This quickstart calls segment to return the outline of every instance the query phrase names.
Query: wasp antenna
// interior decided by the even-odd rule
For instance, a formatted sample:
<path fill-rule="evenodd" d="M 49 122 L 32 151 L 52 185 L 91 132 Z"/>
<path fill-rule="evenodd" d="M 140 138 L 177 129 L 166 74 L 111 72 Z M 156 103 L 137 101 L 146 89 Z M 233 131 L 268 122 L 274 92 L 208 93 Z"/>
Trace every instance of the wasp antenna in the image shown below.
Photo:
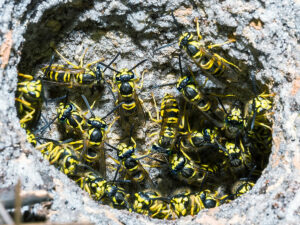
<path fill-rule="evenodd" d="M 117 70 L 116 70 L 113 68 L 101 62 L 98 63 L 104 66 L 109 69 L 118 73 L 121 73 Z"/>
<path fill-rule="evenodd" d="M 72 138 L 68 138 L 70 139 L 67 139 L 61 142 L 59 142 L 60 145 L 69 143 L 75 140 Z"/>
<path fill-rule="evenodd" d="M 217 99 L 219 103 L 222 107 L 227 116 L 228 116 L 228 114 L 220 98 L 218 96 Z"/>
<path fill-rule="evenodd" d="M 108 114 L 101 118 L 104 119 L 107 117 L 120 107 L 121 107 L 124 102 L 122 102 L 119 104 L 111 110 Z"/>
<path fill-rule="evenodd" d="M 42 113 L 41 116 L 42 118 L 46 124 L 45 126 L 50 127 L 49 128 L 49 131 L 51 131 L 51 128 L 48 121 Z M 50 126 L 48 126 L 48 125 L 49 125 Z"/>
<path fill-rule="evenodd" d="M 119 151 L 119 149 L 113 146 L 106 142 L 103 143 L 108 146 L 114 150 Z"/>
<path fill-rule="evenodd" d="M 168 154 L 170 152 L 167 150 L 166 149 L 154 144 L 153 146 L 152 144 L 151 152 L 153 149 L 153 151 L 165 154 Z"/>
<path fill-rule="evenodd" d="M 120 163 L 117 168 L 116 172 L 113 179 L 112 184 L 114 184 L 116 180 L 117 176 L 118 173 L 121 167 Z"/>
<path fill-rule="evenodd" d="M 174 43 L 170 43 L 162 46 L 158 48 L 153 51 L 153 55 L 158 51 L 164 48 L 169 47 L 177 43 L 178 42 L 172 42 Z"/>
<path fill-rule="evenodd" d="M 153 154 L 155 153 L 151 153 L 145 156 L 146 157 L 150 159 L 158 162 L 162 164 L 168 164 L 166 162 L 155 158 L 148 156 Z"/>
<path fill-rule="evenodd" d="M 119 183 L 131 183 L 131 180 L 115 180 L 114 182 L 112 181 L 108 181 L 108 182 Z"/>
<path fill-rule="evenodd" d="M 104 70 L 103 72 L 105 72 L 106 69 L 111 66 L 113 62 L 117 59 L 120 54 L 120 52 L 117 53 L 117 54 L 113 59 L 107 66 Z"/>
<path fill-rule="evenodd" d="M 181 60 L 181 54 L 179 54 L 179 65 L 181 77 L 183 77 L 182 63 Z"/>
<path fill-rule="evenodd" d="M 39 133 L 42 135 L 43 135 L 43 134 L 47 128 L 51 126 L 55 121 L 58 117 L 58 114 L 56 117 L 49 122 L 44 126 L 38 130 L 34 132 L 35 135 Z"/>
<path fill-rule="evenodd" d="M 115 103 L 117 101 L 116 96 L 115 96 L 111 87 L 109 83 L 104 79 L 104 81 L 107 85 L 111 94 L 112 94 L 114 101 Z"/>
<path fill-rule="evenodd" d="M 134 69 L 142 64 L 149 59 L 145 59 L 143 60 L 138 63 L 133 67 L 128 71 L 130 71 L 134 70 Z"/>
<path fill-rule="evenodd" d="M 92 117 L 95 117 L 95 115 L 91 108 L 89 103 L 86 97 L 82 94 L 81 96 L 89 110 L 92 115 Z"/>
<path fill-rule="evenodd" d="M 175 82 L 171 83 L 164 84 L 158 85 L 156 85 L 152 87 L 153 89 L 162 87 L 166 86 L 170 86 L 178 84 L 176 83 L 178 82 Z"/>
<path fill-rule="evenodd" d="M 58 145 L 61 143 L 58 141 L 53 139 L 47 138 L 40 136 L 36 136 L 36 139 L 41 139 L 46 141 L 56 143 L 54 144 Z"/>
<path fill-rule="evenodd" d="M 66 95 L 64 95 L 60 97 L 54 98 L 47 100 L 49 102 L 54 102 L 62 100 L 67 98 L 68 97 L 67 93 Z"/>
<path fill-rule="evenodd" d="M 178 29 L 178 31 L 181 31 L 181 28 L 177 20 L 174 15 L 174 13 L 172 10 L 171 15 L 172 17 L 176 26 Z"/>

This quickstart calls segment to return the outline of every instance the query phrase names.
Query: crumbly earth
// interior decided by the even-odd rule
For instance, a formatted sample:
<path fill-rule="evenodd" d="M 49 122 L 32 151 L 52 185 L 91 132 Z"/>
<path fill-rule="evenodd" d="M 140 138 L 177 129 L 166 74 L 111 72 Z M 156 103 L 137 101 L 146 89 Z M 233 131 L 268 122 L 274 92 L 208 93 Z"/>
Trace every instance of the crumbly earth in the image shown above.
<path fill-rule="evenodd" d="M 0 115 L 2 119 L 0 123 L 0 188 L 12 188 L 21 178 L 23 190 L 47 189 L 54 197 L 51 207 L 45 212 L 50 221 L 61 222 L 88 221 L 98 224 L 172 224 L 189 224 L 193 223 L 210 224 L 296 224 L 300 219 L 300 181 L 299 177 L 300 165 L 299 139 L 300 135 L 300 107 L 299 48 L 297 44 L 300 34 L 299 28 L 300 20 L 296 15 L 299 10 L 300 1 L 277 0 L 255 1 L 212 0 L 194 1 L 136 1 L 88 1 L 76 0 L 70 1 L 54 0 L 44 1 L 23 0 L 19 1 L 2 1 L 0 12 L 0 58 L 1 62 L 0 73 L 1 82 L 0 99 Z M 273 145 L 269 164 L 251 191 L 233 202 L 214 209 L 204 210 L 194 217 L 189 216 L 175 221 L 160 221 L 126 211 L 119 211 L 104 205 L 99 205 L 88 197 L 81 189 L 42 158 L 41 154 L 25 141 L 25 132 L 20 127 L 16 112 L 14 99 L 17 81 L 17 71 L 30 74 L 36 74 L 41 65 L 48 62 L 52 54 L 51 45 L 55 47 L 70 60 L 78 62 L 84 50 L 89 47 L 86 57 L 88 62 L 104 57 L 107 64 L 119 51 L 122 57 L 117 61 L 117 68 L 125 67 L 130 68 L 144 58 L 149 58 L 147 62 L 137 69 L 139 74 L 146 68 L 144 87 L 140 94 L 147 107 L 151 107 L 151 98 L 150 91 L 153 91 L 159 103 L 166 90 L 178 96 L 175 88 L 153 89 L 155 84 L 174 82 L 178 73 L 178 59 L 173 57 L 176 46 L 162 50 L 160 54 L 152 55 L 153 50 L 161 45 L 177 41 L 178 31 L 170 15 L 172 11 L 187 31 L 195 32 L 194 18 L 199 16 L 201 33 L 206 40 L 215 43 L 221 43 L 234 36 L 237 42 L 223 46 L 217 52 L 242 68 L 246 77 L 255 70 L 260 87 L 269 87 L 271 92 L 276 93 L 273 120 Z M 104 116 L 113 106 L 112 99 L 106 87 L 100 97 L 95 96 L 97 113 Z M 144 132 L 151 132 L 152 127 L 143 127 L 136 135 L 142 149 L 147 149 L 146 143 L 152 143 L 147 139 L 143 144 Z M 121 130 L 114 127 L 109 137 L 112 144 L 117 143 Z M 54 109 L 51 104 L 43 108 L 46 118 L 53 118 Z M 51 97 L 58 97 L 60 92 L 56 93 L 56 86 L 51 86 L 49 92 Z M 238 80 L 236 86 L 248 87 L 247 78 Z M 44 206 L 35 206 L 34 211 L 46 211 Z M 79 93 L 74 92 L 73 99 L 79 98 Z M 215 86 L 210 81 L 206 87 Z M 185 65 L 192 65 L 185 59 Z M 240 93 L 242 97 L 248 93 Z M 109 71 L 108 76 L 113 76 Z"/>

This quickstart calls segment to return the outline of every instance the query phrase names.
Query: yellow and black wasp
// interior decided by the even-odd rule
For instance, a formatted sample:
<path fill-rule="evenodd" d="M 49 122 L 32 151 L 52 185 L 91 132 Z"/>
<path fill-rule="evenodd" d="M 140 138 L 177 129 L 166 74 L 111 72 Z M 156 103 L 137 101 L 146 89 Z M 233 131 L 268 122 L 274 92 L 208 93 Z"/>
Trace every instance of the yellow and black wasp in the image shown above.
<path fill-rule="evenodd" d="M 255 171 L 257 167 L 256 164 L 250 171 L 248 176 L 244 178 L 241 178 L 232 185 L 231 189 L 231 193 L 235 199 L 236 198 L 239 197 L 252 189 L 255 184 L 255 182 L 253 178 L 252 180 L 252 175 Z M 259 175 L 261 175 L 260 173 Z"/>
<path fill-rule="evenodd" d="M 113 78 L 113 82 L 109 82 L 112 84 L 112 92 L 118 92 L 118 100 L 114 103 L 117 105 L 121 104 L 120 111 L 121 118 L 125 118 L 127 122 L 130 118 L 132 119 L 138 112 L 138 107 L 144 115 L 143 103 L 142 99 L 138 97 L 136 93 L 136 89 L 142 89 L 143 85 L 143 80 L 144 74 L 147 70 L 143 71 L 141 77 L 141 82 L 139 77 L 137 77 L 135 72 L 133 72 L 135 68 L 139 66 L 144 63 L 148 59 L 145 59 L 140 62 L 130 69 L 124 68 L 119 71 L 110 67 L 110 66 L 100 62 L 105 67 L 110 69 L 115 72 Z M 140 81 L 140 85 L 136 84 Z"/>
<path fill-rule="evenodd" d="M 228 162 L 224 161 L 224 169 L 229 171 L 234 175 L 239 177 L 240 176 L 244 175 L 253 165 L 253 159 L 251 154 L 249 150 L 244 148 L 244 146 L 241 141 L 240 144 L 235 143 L 228 141 L 226 141 L 225 146 L 226 147 L 224 147 L 218 143 L 219 147 L 220 150 L 224 152 L 225 157 L 229 160 L 226 161 Z"/>
<path fill-rule="evenodd" d="M 177 216 L 178 217 L 190 215 L 196 215 L 200 210 L 204 208 L 201 204 L 201 200 L 197 196 L 192 194 L 190 189 L 186 188 L 182 189 L 179 189 L 173 192 L 172 196 L 170 198 L 170 205 L 173 211 Z"/>
<path fill-rule="evenodd" d="M 75 119 L 77 125 L 81 125 L 77 127 L 78 131 L 81 135 L 80 136 L 80 140 L 76 140 L 68 143 L 74 147 L 75 151 L 81 151 L 81 155 L 85 160 L 86 162 L 91 163 L 97 163 L 100 158 L 99 166 L 101 173 L 105 178 L 106 170 L 105 157 L 105 153 L 103 147 L 104 141 L 111 128 L 116 121 L 120 117 L 116 117 L 113 122 L 108 125 L 104 120 L 118 108 L 116 107 L 106 115 L 101 118 L 96 116 L 92 110 L 94 103 L 91 107 L 88 102 L 88 101 L 84 95 L 81 95 L 83 99 L 91 114 L 91 117 L 87 119 L 85 113 L 82 113 L 82 111 L 77 105 L 75 110 L 70 112 L 73 112 L 66 117 L 66 119 L 72 118 L 72 113 L 77 116 L 80 115 L 78 118 L 82 118 L 83 124 L 79 124 L 77 119 Z M 64 115 L 67 113 L 62 113 L 60 114 Z M 58 118 L 61 119 L 60 115 Z M 72 103 L 73 105 L 76 103 Z"/>
<path fill-rule="evenodd" d="M 118 209 L 127 209 L 132 212 L 132 208 L 129 200 L 130 196 L 130 194 L 126 192 L 126 191 L 124 188 L 117 186 L 113 184 L 107 184 L 105 190 L 105 195 L 104 202 L 108 204 L 112 207 Z"/>
<path fill-rule="evenodd" d="M 224 154 L 220 154 L 218 146 L 214 139 L 219 139 L 220 135 L 219 129 L 216 127 L 205 127 L 200 130 L 196 129 L 191 129 L 191 125 L 189 119 L 189 117 L 186 111 L 186 107 L 185 107 L 183 116 L 181 118 L 181 123 L 183 128 L 181 131 L 177 141 L 177 148 L 180 148 L 182 153 L 189 159 L 192 157 L 195 160 L 202 163 L 216 163 Z"/>
<path fill-rule="evenodd" d="M 104 60 L 104 58 L 94 61 L 85 65 L 83 63 L 84 58 L 88 49 L 87 47 L 83 54 L 80 58 L 80 63 L 81 64 L 77 65 L 71 62 L 67 59 L 59 52 L 55 48 L 54 50 L 70 67 L 64 65 L 56 64 L 52 64 L 54 59 L 54 55 L 52 56 L 50 64 L 42 68 L 44 75 L 43 79 L 54 82 L 67 85 L 71 87 L 76 86 L 87 86 L 91 87 L 95 85 L 99 86 L 99 85 L 103 83 L 104 77 L 104 72 L 101 67 L 100 62 Z"/>
<path fill-rule="evenodd" d="M 49 160 L 50 164 L 54 164 L 60 171 L 67 175 L 72 176 L 76 175 L 77 174 L 80 163 L 79 159 L 74 149 L 69 145 L 63 142 L 58 142 L 53 140 L 47 139 L 49 141 L 36 147 L 36 149 L 40 150 L 43 156 L 48 160 Z"/>
<path fill-rule="evenodd" d="M 110 205 L 111 207 L 119 209 L 127 209 L 131 211 L 131 206 L 129 200 L 130 195 L 121 187 L 114 185 L 115 180 L 111 182 L 106 180 L 95 171 L 87 166 L 84 166 L 89 169 L 85 172 L 76 174 L 80 178 L 76 179 L 76 183 L 84 190 L 88 193 L 90 197 L 97 201 L 102 201 L 102 202 Z"/>
<path fill-rule="evenodd" d="M 255 76 L 254 72 L 251 72 L 250 76 L 251 78 L 254 94 L 255 92 L 256 97 L 253 98 L 245 104 L 244 117 L 248 117 L 248 122 L 250 126 L 250 131 L 254 129 L 254 127 L 262 126 L 272 131 L 270 124 L 267 119 L 267 115 L 273 114 L 270 112 L 268 112 L 272 109 L 273 105 L 273 100 L 272 98 L 276 95 L 273 93 L 267 94 L 266 92 L 260 93 L 259 95 L 256 87 L 256 83 Z"/>
<path fill-rule="evenodd" d="M 23 81 L 19 81 L 17 85 L 17 89 L 16 98 L 15 98 L 18 115 L 20 119 L 20 123 L 22 127 L 27 128 L 34 126 L 37 122 L 40 116 L 43 99 L 42 96 L 43 87 L 40 79 L 36 79 L 31 75 L 26 74 L 18 73 L 19 78 Z"/>
<path fill-rule="evenodd" d="M 84 125 L 85 127 L 86 123 L 85 115 L 79 106 L 73 102 L 69 102 L 67 105 L 65 102 L 61 102 L 57 108 L 57 118 L 60 123 L 64 125 L 65 128 L 67 133 L 83 133 Z"/>
<path fill-rule="evenodd" d="M 162 197 L 160 193 L 156 191 L 152 190 L 143 190 L 145 191 L 135 193 L 134 196 L 133 209 L 135 212 L 149 216 L 153 218 L 166 219 L 172 218 L 173 214 L 172 210 L 171 210 L 166 198 Z"/>
<path fill-rule="evenodd" d="M 178 152 L 179 153 L 174 153 L 170 155 L 169 156 L 169 168 L 172 175 L 179 180 L 184 182 L 188 184 L 192 184 L 198 186 L 202 184 L 208 176 L 216 175 L 218 171 L 218 169 L 216 166 L 212 167 L 211 165 L 203 164 L 204 163 L 196 164 L 193 160 L 189 159 L 182 155 Z"/>
<path fill-rule="evenodd" d="M 153 150 L 158 151 L 163 150 L 163 152 L 170 153 L 172 152 L 176 141 L 176 138 L 179 126 L 179 106 L 176 99 L 170 94 L 166 93 L 164 97 L 161 104 L 161 108 L 160 115 L 161 119 L 159 119 L 159 113 L 157 107 L 157 105 L 153 94 L 152 92 L 152 96 L 154 103 L 156 111 L 156 119 L 153 118 L 149 110 L 147 110 L 150 118 L 153 121 L 157 123 L 161 123 L 161 127 L 160 132 L 156 132 L 149 135 L 150 137 L 159 134 L 159 139 L 156 144 L 152 145 Z"/>
<path fill-rule="evenodd" d="M 231 190 L 232 196 L 233 194 L 235 198 L 239 197 L 244 194 L 251 190 L 253 187 L 255 183 L 251 181 L 247 180 L 239 179 L 241 180 L 236 181 L 233 185 Z"/>
<path fill-rule="evenodd" d="M 184 50 L 187 54 L 195 63 L 206 75 L 210 79 L 220 84 L 218 79 L 222 77 L 225 71 L 228 70 L 232 73 L 234 70 L 230 68 L 232 67 L 239 71 L 241 71 L 239 67 L 234 64 L 235 63 L 230 62 L 216 53 L 211 53 L 211 49 L 236 41 L 234 40 L 230 40 L 224 43 L 218 44 L 211 44 L 207 45 L 202 39 L 202 35 L 200 33 L 200 29 L 199 25 L 198 18 L 196 18 L 197 32 L 198 40 L 193 40 L 194 35 L 189 32 L 186 32 L 180 35 L 178 42 L 179 47 Z M 176 26 L 180 29 L 180 27 L 172 11 L 172 17 Z M 172 44 L 168 44 L 157 49 L 155 51 L 171 45 Z"/>
<path fill-rule="evenodd" d="M 226 195 L 219 197 L 218 198 L 219 193 L 217 192 L 214 193 L 207 189 L 203 191 L 193 193 L 190 189 L 186 188 L 184 189 L 180 189 L 174 192 L 174 193 L 170 198 L 170 203 L 174 212 L 175 212 L 178 217 L 190 215 L 196 215 L 199 211 L 204 209 L 207 208 L 213 208 L 219 206 L 225 202 L 229 202 L 228 197 L 230 197 Z"/>
<path fill-rule="evenodd" d="M 181 77 L 177 80 L 176 85 L 177 90 L 181 93 L 185 100 L 197 109 L 208 119 L 216 126 L 221 128 L 223 124 L 218 120 L 218 118 L 214 112 L 214 107 L 212 106 L 216 104 L 206 95 L 201 91 L 193 73 L 189 68 L 190 75 L 183 75 L 183 71 L 181 61 L 181 57 L 179 54 L 179 64 Z M 170 85 L 174 85 L 174 83 L 171 83 L 167 84 L 157 85 L 156 87 L 166 86 Z"/>
<path fill-rule="evenodd" d="M 80 178 L 76 180 L 76 183 L 84 190 L 90 195 L 90 197 L 96 200 L 99 200 L 104 197 L 106 189 L 107 183 L 107 181 L 96 173 L 92 171 L 87 171 L 89 172 L 84 173 Z"/>
<path fill-rule="evenodd" d="M 121 171 L 121 165 L 125 170 L 126 168 L 126 174 L 125 179 L 130 179 L 134 181 L 135 183 L 140 184 L 145 184 L 145 182 L 149 182 L 147 184 L 153 187 L 154 184 L 150 178 L 148 173 L 143 166 L 139 161 L 140 160 L 144 158 L 149 157 L 150 153 L 143 156 L 138 157 L 135 153 L 136 147 L 136 143 L 135 141 L 132 137 L 131 140 L 132 144 L 120 143 L 116 148 L 107 143 L 106 144 L 111 148 L 117 151 L 118 160 L 115 159 L 111 157 L 118 165 L 116 173 Z"/>

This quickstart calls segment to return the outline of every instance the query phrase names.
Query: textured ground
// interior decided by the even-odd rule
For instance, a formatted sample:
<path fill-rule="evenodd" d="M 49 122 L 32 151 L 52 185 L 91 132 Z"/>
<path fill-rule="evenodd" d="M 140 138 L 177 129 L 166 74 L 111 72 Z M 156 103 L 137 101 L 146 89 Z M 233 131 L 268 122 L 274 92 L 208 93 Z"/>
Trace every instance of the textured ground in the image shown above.
<path fill-rule="evenodd" d="M 128 1 L 84 1 L 80 0 L 70 1 L 39 1 L 23 0 L 19 1 L 1 1 L 0 15 L 0 55 L 1 63 L 0 118 L 0 188 L 8 188 L 15 184 L 18 178 L 22 179 L 23 189 L 28 190 L 46 189 L 53 194 L 54 200 L 48 215 L 49 219 L 56 222 L 89 221 L 99 224 L 131 224 L 144 223 L 151 224 L 168 223 L 189 224 L 193 223 L 210 224 L 296 224 L 300 219 L 300 148 L 299 144 L 300 128 L 300 88 L 299 65 L 300 50 L 298 44 L 300 35 L 298 18 L 300 2 L 284 0 L 248 1 L 217 1 L 213 0 L 193 1 Z M 49 46 L 56 46 L 65 55 L 75 61 L 74 55 L 80 55 L 86 47 L 90 47 L 86 57 L 91 61 L 105 56 L 107 63 L 119 50 L 123 58 L 117 62 L 119 67 L 131 67 L 144 57 L 152 59 L 137 71 L 147 68 L 149 72 L 145 77 L 145 87 L 150 89 L 155 83 L 175 81 L 176 77 L 172 68 L 177 66 L 177 59 L 171 59 L 170 54 L 174 49 L 166 49 L 162 55 L 152 57 L 150 52 L 161 45 L 174 41 L 177 36 L 177 29 L 169 15 L 172 10 L 180 22 L 190 31 L 195 31 L 193 20 L 196 16 L 201 18 L 201 31 L 205 39 L 217 43 L 223 42 L 233 35 L 237 39 L 236 43 L 224 46 L 220 53 L 243 68 L 246 74 L 253 70 L 257 71 L 256 78 L 276 94 L 274 111 L 273 146 L 269 164 L 251 192 L 232 202 L 215 209 L 201 211 L 197 216 L 183 218 L 177 221 L 158 221 L 124 211 L 114 210 L 107 206 L 99 206 L 94 202 L 65 176 L 42 159 L 41 155 L 25 141 L 25 134 L 19 125 L 14 104 L 14 96 L 17 80 L 17 70 L 33 74 L 43 63 L 47 63 L 52 53 Z M 107 89 L 101 98 L 103 114 L 112 107 Z M 149 92 L 140 95 L 146 102 L 150 100 Z M 162 97 L 163 93 L 156 90 L 154 95 Z M 35 210 L 42 210 L 40 205 Z"/>

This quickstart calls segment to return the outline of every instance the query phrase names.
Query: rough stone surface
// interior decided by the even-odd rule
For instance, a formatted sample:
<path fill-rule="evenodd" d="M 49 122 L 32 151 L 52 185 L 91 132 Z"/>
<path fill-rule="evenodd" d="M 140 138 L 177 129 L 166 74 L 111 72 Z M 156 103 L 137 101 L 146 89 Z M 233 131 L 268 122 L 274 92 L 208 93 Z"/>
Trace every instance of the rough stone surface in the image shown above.
<path fill-rule="evenodd" d="M 53 203 L 47 214 L 50 220 L 57 222 L 88 221 L 98 224 L 187 224 L 195 223 L 208 224 L 297 224 L 300 220 L 300 152 L 299 148 L 300 128 L 300 84 L 299 69 L 300 51 L 299 47 L 300 29 L 299 12 L 300 2 L 287 0 L 245 1 L 222 0 L 184 1 L 161 1 L 157 0 L 145 1 L 132 0 L 112 1 L 54 0 L 43 1 L 27 0 L 13 1 L 1 0 L 0 5 L 0 80 L 1 84 L 0 97 L 0 169 L 0 188 L 11 188 L 20 177 L 23 190 L 46 189 L 52 193 L 54 198 Z M 273 120 L 273 146 L 269 164 L 251 192 L 230 203 L 214 209 L 201 211 L 197 216 L 182 218 L 176 221 L 160 221 L 125 211 L 119 211 L 103 205 L 98 205 L 85 193 L 64 175 L 48 164 L 36 150 L 26 142 L 25 133 L 20 127 L 16 112 L 14 98 L 17 81 L 17 71 L 34 74 L 43 63 L 47 63 L 52 53 L 49 46 L 57 46 L 60 51 L 73 61 L 79 58 L 74 55 L 81 55 L 86 46 L 91 48 L 86 57 L 91 61 L 103 56 L 109 61 L 119 50 L 123 56 L 118 62 L 118 67 L 131 67 L 146 56 L 151 59 L 137 71 L 148 68 L 149 72 L 145 77 L 145 87 L 150 88 L 158 82 L 176 81 L 173 68 L 177 68 L 177 59 L 172 59 L 171 54 L 175 48 L 166 49 L 161 55 L 153 57 L 151 53 L 153 49 L 177 39 L 177 29 L 170 15 L 172 10 L 187 31 L 195 31 L 194 17 L 201 17 L 201 32 L 206 40 L 216 43 L 224 42 L 233 34 L 237 42 L 221 47 L 221 53 L 248 72 L 257 71 L 256 78 L 264 85 L 268 86 L 272 92 L 276 93 Z M 101 109 L 103 114 L 112 106 L 107 89 L 100 100 L 106 102 Z M 141 96 L 146 102 L 150 100 L 149 92 L 144 91 Z M 161 100 L 163 92 L 155 91 L 155 95 Z"/>

